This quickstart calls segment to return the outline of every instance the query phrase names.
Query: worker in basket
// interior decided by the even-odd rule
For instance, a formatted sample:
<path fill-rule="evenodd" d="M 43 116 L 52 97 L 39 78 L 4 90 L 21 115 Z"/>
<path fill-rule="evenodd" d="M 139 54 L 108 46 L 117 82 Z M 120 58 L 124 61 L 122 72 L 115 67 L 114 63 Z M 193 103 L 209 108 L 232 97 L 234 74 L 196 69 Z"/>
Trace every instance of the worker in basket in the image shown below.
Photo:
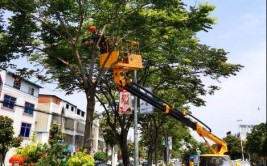
<path fill-rule="evenodd" d="M 98 45 L 97 45 L 100 49 L 100 54 L 103 54 L 108 52 L 109 45 L 108 41 L 103 34 L 101 37 L 101 34 L 98 32 L 96 27 L 94 26 L 89 26 L 87 30 L 91 33 L 91 37 L 84 39 L 81 41 L 87 46 L 92 45 L 96 45 L 98 42 Z"/>

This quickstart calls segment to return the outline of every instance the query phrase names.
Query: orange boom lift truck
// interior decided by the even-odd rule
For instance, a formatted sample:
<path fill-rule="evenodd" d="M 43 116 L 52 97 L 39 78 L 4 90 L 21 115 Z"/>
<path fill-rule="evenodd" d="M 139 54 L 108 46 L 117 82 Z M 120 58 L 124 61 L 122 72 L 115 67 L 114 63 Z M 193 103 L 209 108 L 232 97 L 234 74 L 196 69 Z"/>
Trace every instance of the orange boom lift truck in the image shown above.
<path fill-rule="evenodd" d="M 100 55 L 100 68 L 105 69 L 112 69 L 113 71 L 114 82 L 116 83 L 120 91 L 125 90 L 152 105 L 156 108 L 160 110 L 164 113 L 171 116 L 179 121 L 197 132 L 200 137 L 203 137 L 211 153 L 212 154 L 201 154 L 198 159 L 198 166 L 235 166 L 239 166 L 239 163 L 233 165 L 228 155 L 223 154 L 228 151 L 226 142 L 219 138 L 215 135 L 211 133 L 211 129 L 206 125 L 191 114 L 187 114 L 175 108 L 167 102 L 156 96 L 144 88 L 133 82 L 131 79 L 127 78 L 125 74 L 127 71 L 138 70 L 143 68 L 142 61 L 139 48 L 139 43 L 135 41 L 127 41 L 126 46 L 128 47 L 124 47 L 124 50 L 118 50 L 106 53 Z M 207 139 L 215 143 L 217 147 L 212 147 L 207 140 Z M 189 164 L 192 165 L 193 161 Z"/>

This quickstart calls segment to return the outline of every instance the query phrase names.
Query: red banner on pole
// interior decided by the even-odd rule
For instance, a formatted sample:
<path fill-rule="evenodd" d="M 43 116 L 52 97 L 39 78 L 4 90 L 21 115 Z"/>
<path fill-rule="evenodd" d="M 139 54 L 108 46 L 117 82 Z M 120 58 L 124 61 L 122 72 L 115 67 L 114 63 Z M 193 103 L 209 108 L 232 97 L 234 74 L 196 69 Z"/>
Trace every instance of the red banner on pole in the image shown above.
<path fill-rule="evenodd" d="M 119 113 L 122 114 L 132 114 L 131 107 L 131 95 L 128 91 L 124 90 L 121 92 L 120 93 L 119 108 Z"/>

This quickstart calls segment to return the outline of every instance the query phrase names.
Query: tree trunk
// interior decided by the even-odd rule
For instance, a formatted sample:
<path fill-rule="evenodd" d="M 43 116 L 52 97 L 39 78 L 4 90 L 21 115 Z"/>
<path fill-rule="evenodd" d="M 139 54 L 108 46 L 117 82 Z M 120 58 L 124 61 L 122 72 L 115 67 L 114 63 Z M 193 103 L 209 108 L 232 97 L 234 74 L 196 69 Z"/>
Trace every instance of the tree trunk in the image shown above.
<path fill-rule="evenodd" d="M 155 156 L 155 160 L 156 166 L 158 165 L 158 147 L 156 143 L 155 148 L 154 154 Z"/>
<path fill-rule="evenodd" d="M 2 154 L 2 158 L 1 161 L 0 166 L 4 166 L 5 165 L 4 161 L 5 163 L 6 154 L 8 151 L 9 150 L 4 147 L 6 146 L 3 146 L 3 150 L 4 149 L 2 152 L 4 153 L 0 154 L 1 156 Z"/>
<path fill-rule="evenodd" d="M 127 136 L 128 132 L 125 132 L 125 131 L 121 133 L 120 138 L 120 146 L 121 152 L 123 163 L 124 166 L 130 166 L 131 162 L 130 164 L 128 149 L 127 142 Z"/>
<path fill-rule="evenodd" d="M 153 151 L 152 148 L 149 147 L 148 150 L 148 152 L 147 156 L 148 154 L 148 159 L 147 160 L 148 166 L 152 166 L 153 158 L 152 159 L 153 155 Z M 151 145 L 150 144 L 150 146 L 151 146 Z M 152 144 L 152 146 L 153 146 L 153 145 Z"/>
<path fill-rule="evenodd" d="M 88 154 L 91 154 L 92 152 L 93 140 L 92 131 L 93 119 L 93 115 L 95 108 L 95 97 L 94 99 L 95 93 L 95 89 L 94 87 L 90 87 L 90 89 L 86 92 L 87 104 L 86 122 L 85 127 L 84 135 L 83 146 L 87 151 Z"/>
<path fill-rule="evenodd" d="M 155 137 L 155 145 L 154 143 L 155 146 L 154 148 L 155 160 L 157 166 L 158 164 L 157 165 L 158 161 L 158 154 L 160 141 L 159 140 L 159 135 L 156 129 L 156 133 L 154 139 Z"/>
<path fill-rule="evenodd" d="M 1 153 L 0 155 L 0 166 L 3 166 L 5 158 L 4 157 Z"/>
<path fill-rule="evenodd" d="M 153 129 L 152 130 L 151 135 L 152 133 L 151 138 L 150 145 L 148 147 L 148 165 L 151 166 L 153 163 L 153 153 L 155 158 L 154 159 L 154 160 L 157 166 L 158 155 L 157 154 L 158 145 L 159 141 L 157 140 L 159 140 L 159 136 L 157 128 Z"/>

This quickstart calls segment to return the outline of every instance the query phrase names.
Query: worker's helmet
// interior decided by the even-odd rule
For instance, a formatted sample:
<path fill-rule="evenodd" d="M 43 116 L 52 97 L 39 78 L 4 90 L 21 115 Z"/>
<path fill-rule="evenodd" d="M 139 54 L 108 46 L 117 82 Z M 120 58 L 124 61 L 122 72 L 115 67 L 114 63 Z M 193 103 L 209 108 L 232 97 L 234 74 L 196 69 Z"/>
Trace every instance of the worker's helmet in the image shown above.
<path fill-rule="evenodd" d="M 96 32 L 96 27 L 94 26 L 90 26 L 89 28 L 88 26 L 88 31 L 92 32 Z"/>

